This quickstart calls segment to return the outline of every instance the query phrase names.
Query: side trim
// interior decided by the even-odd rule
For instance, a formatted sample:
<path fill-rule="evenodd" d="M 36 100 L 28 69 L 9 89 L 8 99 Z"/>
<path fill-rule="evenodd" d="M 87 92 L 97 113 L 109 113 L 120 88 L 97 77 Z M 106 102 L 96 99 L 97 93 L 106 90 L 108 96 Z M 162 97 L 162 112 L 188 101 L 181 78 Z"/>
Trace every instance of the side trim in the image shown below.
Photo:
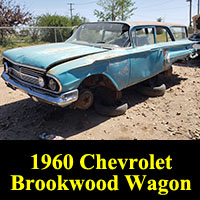
<path fill-rule="evenodd" d="M 89 56 L 94 55 L 101 53 L 107 52 L 109 50 L 104 50 L 106 51 L 98 52 L 90 53 L 85 55 L 77 56 L 75 56 L 71 58 L 61 60 L 56 62 L 49 65 L 46 70 L 47 72 L 58 65 L 60 65 L 64 63 L 72 61 L 78 59 Z"/>

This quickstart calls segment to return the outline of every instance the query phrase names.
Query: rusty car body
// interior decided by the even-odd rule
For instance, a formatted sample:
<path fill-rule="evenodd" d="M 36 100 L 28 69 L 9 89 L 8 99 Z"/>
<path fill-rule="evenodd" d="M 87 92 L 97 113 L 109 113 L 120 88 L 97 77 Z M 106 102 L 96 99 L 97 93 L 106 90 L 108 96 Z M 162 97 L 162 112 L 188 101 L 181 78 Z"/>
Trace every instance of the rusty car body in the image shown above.
<path fill-rule="evenodd" d="M 78 29 L 67 41 L 62 43 L 48 44 L 8 50 L 3 53 L 4 70 L 2 77 L 7 85 L 14 89 L 19 89 L 26 93 L 36 101 L 40 100 L 52 104 L 64 107 L 74 103 L 78 108 L 85 109 L 91 106 L 93 99 L 92 95 L 97 88 L 102 87 L 108 88 L 116 94 L 126 88 L 156 76 L 161 73 L 169 71 L 172 64 L 178 60 L 187 58 L 195 53 L 193 46 L 193 42 L 187 39 L 187 31 L 183 32 L 186 26 L 166 23 L 150 22 L 92 22 L 81 25 Z M 175 28 L 182 28 L 181 36 L 176 38 Z"/>

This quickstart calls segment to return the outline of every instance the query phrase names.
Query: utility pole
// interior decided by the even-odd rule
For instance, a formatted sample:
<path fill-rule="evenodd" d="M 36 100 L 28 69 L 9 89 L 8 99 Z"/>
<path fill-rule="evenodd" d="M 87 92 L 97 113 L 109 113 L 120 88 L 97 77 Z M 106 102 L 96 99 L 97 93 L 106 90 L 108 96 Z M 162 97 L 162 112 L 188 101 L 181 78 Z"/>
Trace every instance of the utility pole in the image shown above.
<path fill-rule="evenodd" d="M 193 26 L 192 25 L 192 0 L 186 0 L 186 2 L 190 2 L 189 16 L 189 27 Z"/>
<path fill-rule="evenodd" d="M 198 16 L 200 13 L 200 6 L 199 8 L 200 4 L 200 0 L 198 0 L 197 11 Z"/>
<path fill-rule="evenodd" d="M 115 8 L 113 0 L 112 3 L 112 21 L 115 21 L 115 17 L 114 12 Z"/>
<path fill-rule="evenodd" d="M 124 21 L 124 1 L 122 1 L 122 5 L 121 10 L 122 14 L 121 12 L 121 20 Z"/>
<path fill-rule="evenodd" d="M 76 5 L 73 3 L 68 3 L 69 7 L 70 5 L 70 10 L 71 22 L 72 24 L 73 17 L 73 13 L 71 12 L 75 9 L 73 9 L 73 5 Z"/>

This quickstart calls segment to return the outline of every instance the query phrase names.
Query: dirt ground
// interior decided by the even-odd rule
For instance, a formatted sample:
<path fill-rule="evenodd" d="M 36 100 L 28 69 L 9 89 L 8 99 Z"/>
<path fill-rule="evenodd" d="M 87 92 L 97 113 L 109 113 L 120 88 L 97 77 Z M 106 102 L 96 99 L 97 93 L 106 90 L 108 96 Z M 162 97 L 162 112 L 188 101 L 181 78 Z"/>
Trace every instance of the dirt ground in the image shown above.
<path fill-rule="evenodd" d="M 18 91 L 14 91 L 6 87 L 2 79 L 0 79 L 0 140 L 35 140 L 39 139 L 39 135 L 43 133 L 60 135 L 68 140 L 181 140 L 200 139 L 200 58 L 191 61 L 177 64 L 173 66 L 174 71 L 172 76 L 163 80 L 166 84 L 167 88 L 166 94 L 162 97 L 150 98 L 141 95 L 134 91 L 134 87 L 126 89 L 123 93 L 124 98 L 128 101 L 129 107 L 125 115 L 112 118 L 101 116 L 95 113 L 93 108 L 87 111 L 76 110 L 72 110 L 68 108 L 62 108 L 56 107 L 42 103 L 37 103 L 33 101 L 26 95 Z M 1 66 L 0 71 L 0 75 L 3 70 Z"/>

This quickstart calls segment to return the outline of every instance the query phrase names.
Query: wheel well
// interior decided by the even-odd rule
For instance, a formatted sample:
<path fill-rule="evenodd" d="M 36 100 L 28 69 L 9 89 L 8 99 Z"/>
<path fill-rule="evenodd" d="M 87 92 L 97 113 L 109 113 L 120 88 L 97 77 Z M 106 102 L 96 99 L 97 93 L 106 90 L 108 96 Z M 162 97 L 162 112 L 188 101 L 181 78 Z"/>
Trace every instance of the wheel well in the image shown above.
<path fill-rule="evenodd" d="M 82 82 L 79 87 L 79 89 L 86 88 L 94 89 L 102 86 L 105 87 L 106 87 L 115 91 L 118 91 L 116 87 L 110 79 L 104 75 L 100 74 L 98 75 L 93 75 L 88 77 L 84 80 Z"/>
<path fill-rule="evenodd" d="M 100 74 L 98 75 L 93 75 L 89 77 L 88 77 L 84 80 L 82 82 L 79 87 L 79 90 L 82 91 L 86 89 L 88 89 L 92 91 L 95 99 L 101 99 L 102 102 L 107 105 L 111 105 L 122 98 L 122 92 L 118 90 L 114 84 L 107 76 Z"/>

